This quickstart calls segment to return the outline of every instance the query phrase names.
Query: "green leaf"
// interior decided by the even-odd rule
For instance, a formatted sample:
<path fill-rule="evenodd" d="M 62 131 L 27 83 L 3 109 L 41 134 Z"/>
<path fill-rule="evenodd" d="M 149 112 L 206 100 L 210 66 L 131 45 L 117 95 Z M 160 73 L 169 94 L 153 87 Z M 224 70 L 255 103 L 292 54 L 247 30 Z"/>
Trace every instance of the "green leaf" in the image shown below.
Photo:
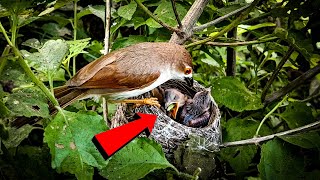
<path fill-rule="evenodd" d="M 235 111 L 241 112 L 247 110 L 256 110 L 262 108 L 263 106 L 259 97 L 259 96 L 249 91 L 238 79 L 230 77 L 222 77 L 224 78 L 220 78 L 213 82 L 212 87 L 212 95 L 217 102 Z"/>
<path fill-rule="evenodd" d="M 139 27 L 146 24 L 146 21 L 141 17 L 135 17 L 132 19 L 134 26 L 135 31 L 138 27 Z"/>
<path fill-rule="evenodd" d="M 173 11 L 171 2 L 169 1 L 161 1 L 160 5 L 157 8 L 154 12 L 155 15 L 163 22 L 167 24 L 172 27 L 177 26 L 177 22 Z M 185 16 L 187 12 L 187 11 L 183 6 L 178 3 L 176 5 L 177 11 L 179 15 L 180 18 Z M 163 27 L 154 20 L 155 19 L 150 18 L 148 20 L 147 18 L 146 24 L 150 27 L 155 28 L 159 28 Z"/>
<path fill-rule="evenodd" d="M 9 95 L 7 98 L 6 103 L 5 103 L 8 109 L 16 116 L 20 116 L 31 117 L 36 116 L 40 117 L 47 118 L 49 117 L 49 113 L 47 101 L 46 97 L 40 89 L 36 88 L 25 88 Z"/>
<path fill-rule="evenodd" d="M 277 25 L 274 23 L 266 22 L 268 23 L 263 23 L 255 25 L 239 25 L 238 27 L 237 34 L 239 35 L 245 33 L 249 31 L 251 31 L 262 28 L 267 27 L 274 27 Z"/>
<path fill-rule="evenodd" d="M 0 98 L 0 118 L 3 118 L 9 115 L 9 109 L 7 108 L 2 100 L 2 98 L 0 95 L 1 100 Z"/>
<path fill-rule="evenodd" d="M 84 39 L 70 41 L 67 41 L 67 43 L 69 46 L 69 53 L 65 61 L 66 63 L 66 61 L 71 59 L 72 57 L 76 56 L 81 53 L 88 53 L 83 50 L 83 49 L 87 47 L 90 42 L 91 38 L 88 38 Z"/>
<path fill-rule="evenodd" d="M 118 14 L 119 16 L 124 18 L 128 20 L 131 20 L 134 13 L 135 13 L 137 6 L 137 4 L 133 1 L 131 1 L 130 4 L 122 6 L 118 9 Z"/>
<path fill-rule="evenodd" d="M 54 37 L 62 37 L 67 35 L 71 35 L 71 31 L 65 27 L 62 26 L 56 23 L 47 23 L 42 26 L 42 30 L 46 33 L 52 35 Z M 52 19 L 54 18 L 53 16 Z"/>
<path fill-rule="evenodd" d="M 157 169 L 164 169 L 170 167 L 174 169 L 174 166 L 169 163 L 166 159 L 162 150 L 161 146 L 154 141 L 146 138 L 137 138 L 132 141 L 122 149 L 114 155 L 107 165 L 100 173 L 103 176 L 111 180 L 116 179 L 124 179 L 122 180 L 129 179 L 127 180 L 136 179 L 140 179 L 149 173 Z"/>
<path fill-rule="evenodd" d="M 100 18 L 104 23 L 105 25 L 105 6 L 100 5 L 98 6 L 89 6 L 89 10 L 92 11 L 90 12 Z"/>
<path fill-rule="evenodd" d="M 61 62 L 65 56 L 68 50 L 68 47 L 66 42 L 62 40 L 58 39 L 59 40 L 51 40 L 47 41 L 38 51 L 40 52 L 30 53 L 27 51 L 23 50 L 21 51 L 23 55 L 28 61 L 29 65 L 34 68 L 38 71 L 45 74 L 50 75 L 48 74 L 53 75 L 53 73 L 59 69 L 60 67 Z"/>
<path fill-rule="evenodd" d="M 138 35 L 129 35 L 129 37 L 122 38 L 118 38 L 113 44 L 112 46 L 112 50 L 114 50 L 122 48 L 135 44 L 142 42 L 146 42 L 147 41 L 147 37 Z"/>
<path fill-rule="evenodd" d="M 27 17 L 21 16 L 23 17 L 19 16 L 18 24 L 18 28 L 20 28 L 31 23 L 36 20 L 40 18 L 41 17 Z"/>
<path fill-rule="evenodd" d="M 313 50 L 312 40 L 310 38 L 306 38 L 304 34 L 300 31 L 293 31 L 295 30 L 288 31 L 285 29 L 280 28 L 276 28 L 274 32 L 275 35 L 288 43 L 295 48 L 295 50 L 299 51 L 307 60 L 310 60 Z"/>
<path fill-rule="evenodd" d="M 314 118 L 312 114 L 312 110 L 311 107 L 307 106 L 306 103 L 296 102 L 292 103 L 290 103 L 286 108 L 286 110 L 282 113 L 280 115 L 286 122 L 291 130 L 292 129 L 314 122 Z"/>
<path fill-rule="evenodd" d="M 82 112 L 75 113 L 61 110 L 45 129 L 44 137 L 44 141 L 48 144 L 52 158 L 52 167 L 57 169 L 62 172 L 69 172 L 76 175 L 77 178 L 87 179 L 92 178 L 93 174 L 93 167 L 101 168 L 105 165 L 105 161 L 99 152 L 95 147 L 91 139 L 97 134 L 107 130 L 105 123 L 102 117 L 96 113 Z"/>
<path fill-rule="evenodd" d="M 33 130 L 34 127 L 28 124 L 25 125 L 17 129 L 11 127 L 7 128 L 9 136 L 9 138 L 5 140 L 2 140 L 3 144 L 5 145 L 7 149 L 12 148 L 14 148 L 18 146 L 24 139 L 28 137 L 29 133 Z"/>
<path fill-rule="evenodd" d="M 262 179 L 277 179 L 281 180 L 292 179 L 304 179 L 303 173 L 304 165 L 303 161 L 303 157 L 293 152 L 293 151 L 288 144 L 276 139 L 266 143 L 262 146 L 260 164 L 259 162 L 258 168 L 260 175 Z"/>
<path fill-rule="evenodd" d="M 248 146 L 231 147 L 222 149 L 220 154 L 223 159 L 229 162 L 230 166 L 237 172 L 239 173 L 243 172 L 247 170 L 253 158 L 257 152 L 257 146 L 253 145 L 246 145 Z M 247 139 L 252 138 L 255 134 L 256 130 L 259 125 L 258 121 L 233 118 L 227 121 L 225 134 L 223 136 L 225 142 L 229 142 Z M 260 135 L 266 135 L 271 133 L 267 126 L 263 125 L 260 131 Z"/>
<path fill-rule="evenodd" d="M 301 134 L 289 135 L 285 136 L 281 136 L 280 138 L 285 141 L 303 148 L 307 148 L 308 149 L 312 148 L 316 148 L 320 149 L 320 137 L 318 133 L 314 132 L 306 132 L 308 133 Z"/>
<path fill-rule="evenodd" d="M 39 40 L 34 38 L 30 39 L 29 39 L 22 43 L 22 45 L 30 47 L 38 50 L 43 46 Z"/>

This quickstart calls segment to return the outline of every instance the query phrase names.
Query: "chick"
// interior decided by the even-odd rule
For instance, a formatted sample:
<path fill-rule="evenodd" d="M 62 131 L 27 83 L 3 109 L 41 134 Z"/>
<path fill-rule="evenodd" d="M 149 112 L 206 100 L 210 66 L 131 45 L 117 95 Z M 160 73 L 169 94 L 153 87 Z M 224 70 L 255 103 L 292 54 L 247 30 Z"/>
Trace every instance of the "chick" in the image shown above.
<path fill-rule="evenodd" d="M 187 126 L 194 127 L 203 127 L 207 125 L 209 121 L 210 117 L 210 111 L 211 103 L 212 103 L 210 94 L 211 92 L 210 88 L 208 88 L 203 91 L 197 92 L 193 98 L 194 99 L 188 99 L 185 103 L 185 105 L 182 110 L 180 118 L 183 124 Z"/>
<path fill-rule="evenodd" d="M 185 105 L 186 100 L 187 102 L 188 96 L 175 89 L 166 89 L 164 93 L 164 97 L 165 109 L 169 112 L 169 116 L 174 117 L 172 118 L 176 119 L 179 108 Z"/>

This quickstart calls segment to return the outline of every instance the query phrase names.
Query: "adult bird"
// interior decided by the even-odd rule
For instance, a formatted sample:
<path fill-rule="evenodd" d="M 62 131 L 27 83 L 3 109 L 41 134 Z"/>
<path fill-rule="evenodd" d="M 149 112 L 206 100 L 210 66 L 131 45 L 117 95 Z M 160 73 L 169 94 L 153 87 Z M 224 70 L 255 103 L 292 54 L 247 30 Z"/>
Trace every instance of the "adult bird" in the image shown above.
<path fill-rule="evenodd" d="M 191 87 L 193 82 L 192 75 L 192 60 L 190 55 L 184 47 L 173 43 L 156 43 L 146 42 L 134 45 L 111 52 L 90 63 L 78 71 L 76 75 L 67 81 L 66 85 L 55 89 L 55 95 L 62 107 L 66 107 L 78 99 L 85 99 L 90 97 L 99 98 L 102 96 L 106 97 L 107 101 L 114 101 L 118 102 L 142 104 L 159 105 L 155 98 L 149 98 L 141 100 L 133 99 L 127 99 L 129 98 L 143 94 L 153 89 L 171 79 L 176 79 L 185 80 Z"/>

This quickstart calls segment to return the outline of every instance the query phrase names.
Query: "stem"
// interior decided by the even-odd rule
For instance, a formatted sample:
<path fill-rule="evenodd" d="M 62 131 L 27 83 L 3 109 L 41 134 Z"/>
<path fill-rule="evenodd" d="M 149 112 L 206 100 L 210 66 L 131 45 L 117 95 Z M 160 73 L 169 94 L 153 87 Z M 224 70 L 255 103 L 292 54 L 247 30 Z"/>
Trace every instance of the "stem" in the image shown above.
<path fill-rule="evenodd" d="M 241 42 L 233 42 L 229 43 L 221 42 L 208 42 L 205 44 L 210 45 L 222 47 L 237 46 L 245 46 L 250 45 L 263 43 L 275 40 L 276 39 L 278 39 L 278 37 L 269 37 L 271 38 L 267 38 L 259 40 L 260 39 L 256 40 Z"/>
<path fill-rule="evenodd" d="M 74 0 L 74 21 L 73 25 L 74 24 L 73 28 L 74 32 L 74 36 L 73 34 L 74 37 L 73 40 L 76 40 L 77 38 L 77 1 L 79 0 Z M 72 60 L 73 60 L 73 75 L 77 74 L 76 73 L 76 56 L 74 56 Z"/>
<path fill-rule="evenodd" d="M 207 38 L 190 44 L 186 45 L 186 48 L 197 45 L 203 44 L 213 40 L 221 36 L 235 27 L 244 19 L 247 17 L 247 16 L 258 3 L 261 0 L 254 0 L 256 1 L 252 2 L 249 8 L 241 14 L 240 15 L 240 16 L 233 21 L 219 32 L 210 37 Z"/>
<path fill-rule="evenodd" d="M 34 74 L 30 68 L 26 63 L 23 58 L 20 52 L 13 44 L 8 37 L 6 32 L 0 21 L 0 29 L 3 33 L 7 41 L 7 42 L 12 48 L 16 56 L 18 56 L 18 61 L 20 65 L 24 70 L 25 72 L 31 79 L 44 93 L 48 98 L 55 106 L 59 106 L 59 104 L 58 102 L 53 95 L 47 88 Z"/>
<path fill-rule="evenodd" d="M 12 23 L 11 32 L 12 30 L 11 39 L 12 45 L 15 46 L 16 39 L 17 27 L 18 22 L 17 21 L 17 15 L 15 14 L 11 16 L 12 18 Z"/>
<path fill-rule="evenodd" d="M 3 70 L 7 63 L 7 58 L 4 56 L 7 56 L 9 53 L 11 48 L 9 48 L 11 47 L 7 45 L 4 50 L 0 58 L 1 62 L 0 60 L 0 76 L 1 74 L 3 71 Z"/>
<path fill-rule="evenodd" d="M 179 15 L 176 8 L 176 1 L 175 0 L 171 0 L 172 7 L 174 12 L 175 17 L 178 24 L 178 28 L 181 29 L 182 27 L 181 21 L 180 20 Z"/>
<path fill-rule="evenodd" d="M 256 131 L 256 133 L 254 137 L 258 137 L 259 132 L 262 126 L 269 116 L 276 110 L 277 110 L 277 109 L 288 97 L 289 96 L 285 96 L 271 111 L 265 116 L 259 125 Z"/>
<path fill-rule="evenodd" d="M 291 46 L 287 52 L 283 57 L 275 70 L 269 80 L 266 85 L 263 89 L 261 97 L 262 101 L 264 101 L 267 93 L 267 91 L 275 79 L 285 63 L 289 58 L 292 53 L 293 53 L 294 49 L 292 46 Z"/>
<path fill-rule="evenodd" d="M 106 55 L 109 51 L 110 37 L 110 29 L 111 13 L 111 4 L 110 0 L 106 0 L 106 8 L 105 15 L 106 13 L 105 18 L 106 16 L 105 24 L 106 22 L 105 26 L 105 30 L 104 47 L 104 53 L 102 54 Z"/>
<path fill-rule="evenodd" d="M 174 28 L 161 21 L 161 20 L 150 11 L 149 12 L 148 8 L 141 3 L 140 0 L 134 0 L 143 11 L 144 11 L 152 18 L 161 25 L 166 28 L 172 32 L 177 32 L 175 33 L 181 34 L 182 32 L 181 30 Z"/>

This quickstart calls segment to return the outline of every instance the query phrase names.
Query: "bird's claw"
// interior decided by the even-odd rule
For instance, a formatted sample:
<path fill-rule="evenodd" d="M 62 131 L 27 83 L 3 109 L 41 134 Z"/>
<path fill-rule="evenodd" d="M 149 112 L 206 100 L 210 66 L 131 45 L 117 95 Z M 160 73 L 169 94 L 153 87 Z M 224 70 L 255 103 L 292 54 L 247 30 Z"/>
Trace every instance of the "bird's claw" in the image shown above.
<path fill-rule="evenodd" d="M 157 98 L 153 98 L 153 97 L 151 98 L 147 98 L 143 99 L 141 104 L 139 103 L 135 104 L 135 107 L 138 107 L 142 105 L 149 105 L 153 106 L 153 105 L 159 108 L 161 107 L 161 106 Z"/>

